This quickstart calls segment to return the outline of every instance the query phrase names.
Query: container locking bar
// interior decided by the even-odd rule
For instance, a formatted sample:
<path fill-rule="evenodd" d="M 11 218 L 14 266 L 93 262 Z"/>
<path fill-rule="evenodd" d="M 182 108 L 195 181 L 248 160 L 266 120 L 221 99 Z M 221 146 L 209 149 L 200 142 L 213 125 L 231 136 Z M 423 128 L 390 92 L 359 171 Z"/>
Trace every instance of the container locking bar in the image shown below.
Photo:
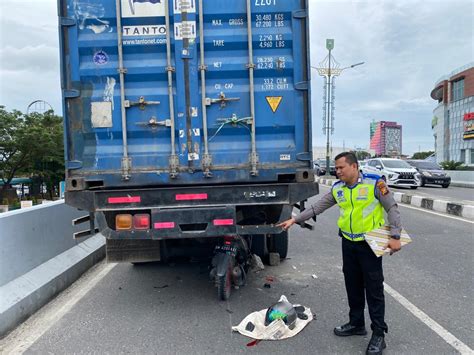
<path fill-rule="evenodd" d="M 199 18 L 200 56 L 200 64 L 199 68 L 201 77 L 201 100 L 203 127 L 204 151 L 202 162 L 202 167 L 204 176 L 208 178 L 213 176 L 210 170 L 212 163 L 212 157 L 209 153 L 208 146 L 208 137 L 207 114 L 207 110 L 206 103 L 207 105 L 206 92 L 206 78 L 205 73 L 208 67 L 205 65 L 204 48 L 204 31 L 203 8 L 203 0 L 199 0 Z"/>
<path fill-rule="evenodd" d="M 125 107 L 125 80 L 124 76 L 127 71 L 123 64 L 122 30 L 121 21 L 121 0 L 116 0 L 116 14 L 117 36 L 118 58 L 118 69 L 120 85 L 120 100 L 121 114 L 123 149 L 123 154 L 121 166 L 122 168 L 122 180 L 126 181 L 130 180 L 131 168 L 131 159 L 128 155 L 127 128 L 127 120 Z"/>
<path fill-rule="evenodd" d="M 169 0 L 165 0 L 165 14 L 166 36 L 166 42 L 167 64 L 166 70 L 168 74 L 168 90 L 169 104 L 170 116 L 171 138 L 171 154 L 169 158 L 169 162 L 170 178 L 174 179 L 178 177 L 179 159 L 176 154 L 175 139 L 175 122 L 174 105 L 173 88 L 173 84 L 172 73 L 176 70 L 171 64 L 171 44 L 170 31 L 169 4 Z"/>
<path fill-rule="evenodd" d="M 247 66 L 249 73 L 249 83 L 250 105 L 251 116 L 253 120 L 253 124 L 251 126 L 251 152 L 249 158 L 249 162 L 251 170 L 250 173 L 251 176 L 257 176 L 258 172 L 257 167 L 259 158 L 256 149 L 255 108 L 254 75 L 254 71 L 255 65 L 253 61 L 252 27 L 251 1 L 247 0 L 247 18 L 248 50 L 249 62 Z"/>

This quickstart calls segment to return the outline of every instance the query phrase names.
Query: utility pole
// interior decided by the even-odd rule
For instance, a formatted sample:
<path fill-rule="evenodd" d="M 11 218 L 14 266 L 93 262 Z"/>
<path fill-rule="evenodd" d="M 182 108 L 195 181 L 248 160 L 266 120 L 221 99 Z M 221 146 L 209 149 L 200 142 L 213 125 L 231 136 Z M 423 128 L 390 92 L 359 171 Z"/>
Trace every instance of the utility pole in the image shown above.
<path fill-rule="evenodd" d="M 334 81 L 332 78 L 341 74 L 343 70 L 364 64 L 364 62 L 354 64 L 348 67 L 340 68 L 339 64 L 332 55 L 331 52 L 334 48 L 334 39 L 326 39 L 326 49 L 328 50 L 328 54 L 325 58 L 319 65 L 319 67 L 311 67 L 317 70 L 319 75 L 325 77 L 326 81 L 325 80 L 323 119 L 323 132 L 326 136 L 326 175 L 330 175 L 330 137 L 334 132 L 334 96 L 335 86 Z"/>

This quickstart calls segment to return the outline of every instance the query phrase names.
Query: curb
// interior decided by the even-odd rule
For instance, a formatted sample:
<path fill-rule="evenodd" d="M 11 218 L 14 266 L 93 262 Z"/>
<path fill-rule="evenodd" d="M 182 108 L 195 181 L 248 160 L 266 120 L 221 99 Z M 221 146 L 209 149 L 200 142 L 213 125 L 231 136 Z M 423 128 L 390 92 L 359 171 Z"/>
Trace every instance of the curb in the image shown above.
<path fill-rule="evenodd" d="M 421 208 L 448 214 L 468 219 L 474 219 L 474 205 L 470 205 L 460 204 L 460 203 L 434 199 L 421 196 L 411 195 L 400 192 L 393 192 L 395 200 L 400 203 L 411 205 Z M 324 185 L 331 186 L 337 180 L 333 179 L 324 179 L 320 178 L 318 182 Z"/>
<path fill-rule="evenodd" d="M 105 256 L 105 240 L 102 235 L 98 234 L 90 238 L 49 260 L 28 272 L 0 287 L 0 338 L 4 337 L 7 333 L 16 327 L 58 294 L 69 286 L 81 276 L 81 275 Z"/>

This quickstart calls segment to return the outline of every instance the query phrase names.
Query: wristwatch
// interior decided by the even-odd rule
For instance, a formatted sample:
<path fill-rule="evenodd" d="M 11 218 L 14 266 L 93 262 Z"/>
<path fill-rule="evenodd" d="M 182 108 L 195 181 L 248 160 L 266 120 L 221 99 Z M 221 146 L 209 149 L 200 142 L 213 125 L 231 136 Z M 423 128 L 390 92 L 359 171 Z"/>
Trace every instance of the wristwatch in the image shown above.
<path fill-rule="evenodd" d="M 391 238 L 396 240 L 400 240 L 400 235 L 391 235 Z"/>

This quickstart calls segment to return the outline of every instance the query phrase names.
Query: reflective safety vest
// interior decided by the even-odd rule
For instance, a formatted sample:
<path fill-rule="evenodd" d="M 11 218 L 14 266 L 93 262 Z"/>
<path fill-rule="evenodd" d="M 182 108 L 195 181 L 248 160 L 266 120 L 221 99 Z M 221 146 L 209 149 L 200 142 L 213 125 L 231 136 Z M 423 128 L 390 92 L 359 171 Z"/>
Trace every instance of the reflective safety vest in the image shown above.
<path fill-rule="evenodd" d="M 342 181 L 335 183 L 332 188 L 332 193 L 336 201 L 340 208 L 340 215 L 337 224 L 345 238 L 352 241 L 360 241 L 364 240 L 364 234 L 384 225 L 384 214 L 382 205 L 375 196 L 375 190 L 378 177 L 374 176 L 363 175 L 362 181 L 358 182 L 354 187 L 350 188 Z"/>

